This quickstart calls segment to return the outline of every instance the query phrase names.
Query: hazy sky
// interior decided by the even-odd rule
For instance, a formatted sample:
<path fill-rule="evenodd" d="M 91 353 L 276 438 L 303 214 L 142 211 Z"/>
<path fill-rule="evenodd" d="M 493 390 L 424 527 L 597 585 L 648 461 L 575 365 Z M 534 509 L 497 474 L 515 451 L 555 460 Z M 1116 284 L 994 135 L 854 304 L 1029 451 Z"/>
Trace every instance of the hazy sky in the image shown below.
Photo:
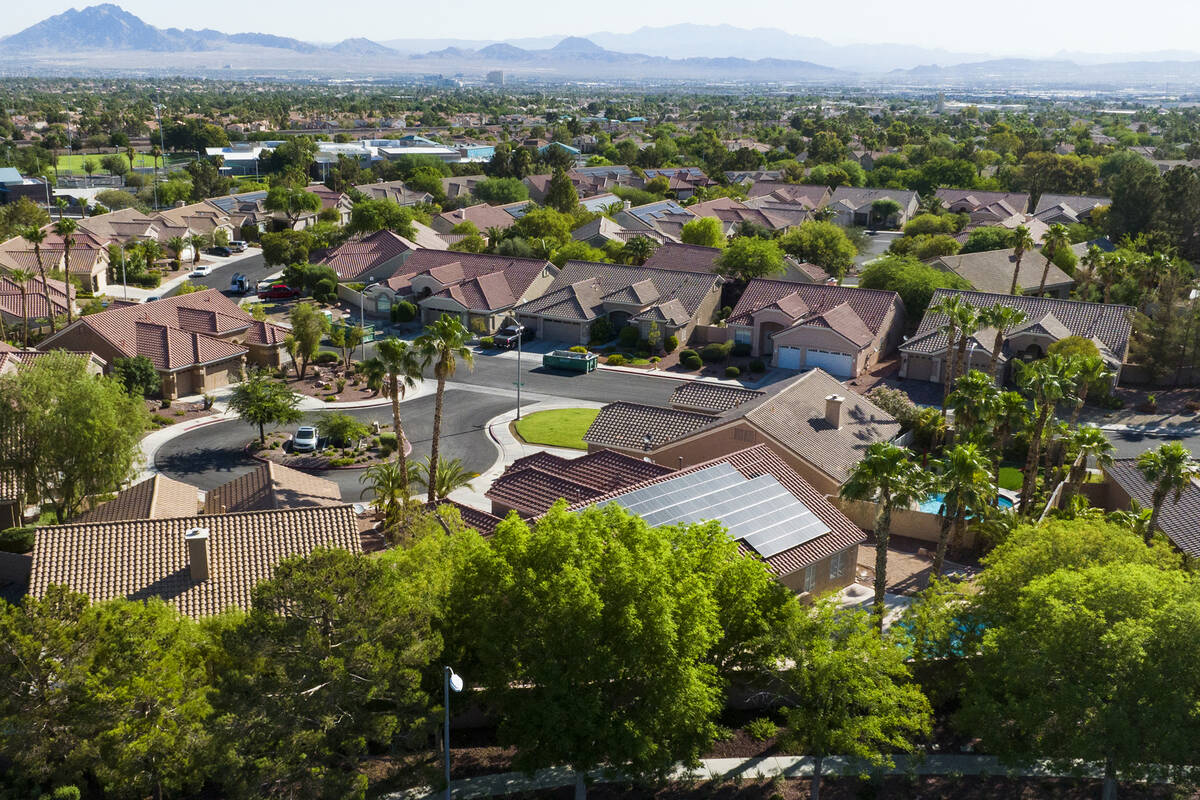
<path fill-rule="evenodd" d="M 680 22 L 775 27 L 797 34 L 819 37 L 836 44 L 893 42 L 945 48 L 959 52 L 1002 55 L 1050 55 L 1061 51 L 1108 52 L 1141 52 L 1165 49 L 1200 50 L 1195 34 L 1200 27 L 1200 11 L 1193 0 L 1155 0 L 1140 7 L 1123 0 L 1090 0 L 1087 4 L 1021 0 L 1003 4 L 953 3 L 942 0 L 855 0 L 831 3 L 826 0 L 768 0 L 747 5 L 720 0 L 691 0 L 675 3 L 648 3 L 643 0 L 610 0 L 602 4 L 536 0 L 517 3 L 488 0 L 457 0 L 453 2 L 340 2 L 330 0 L 214 0 L 186 4 L 160 0 L 119 0 L 118 5 L 159 27 L 212 28 L 230 33 L 252 31 L 326 42 L 360 35 L 375 40 L 442 37 L 494 39 L 557 34 L 585 35 L 597 31 L 629 32 L 643 25 L 659 26 Z M 62 0 L 20 3 L 6 0 L 2 34 L 14 33 L 46 17 L 84 4 Z"/>

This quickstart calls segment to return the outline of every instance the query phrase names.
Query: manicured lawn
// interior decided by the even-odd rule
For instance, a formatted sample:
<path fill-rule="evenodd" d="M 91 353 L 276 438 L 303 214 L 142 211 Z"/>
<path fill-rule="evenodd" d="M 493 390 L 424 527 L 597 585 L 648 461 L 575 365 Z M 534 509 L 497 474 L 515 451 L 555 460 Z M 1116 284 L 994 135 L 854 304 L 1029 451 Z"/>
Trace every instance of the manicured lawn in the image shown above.
<path fill-rule="evenodd" d="M 1015 491 L 1019 491 L 1022 486 L 1022 474 L 1019 468 L 1008 466 L 1001 466 L 999 473 L 999 482 L 1000 488 Z"/>
<path fill-rule="evenodd" d="M 83 174 L 83 165 L 86 160 L 92 160 L 97 166 L 96 175 L 108 174 L 101 166 L 101 160 L 106 154 L 84 153 L 82 154 L 59 155 L 56 167 L 64 172 L 68 171 Z M 136 167 L 149 169 L 154 167 L 154 161 L 148 153 L 136 153 L 134 163 Z M 166 163 L 169 168 L 174 163 L 186 163 L 187 159 L 180 159 L 168 156 Z M 125 154 L 121 153 L 122 158 L 125 159 Z M 162 164 L 161 158 L 159 164 L 160 168 Z"/>
<path fill-rule="evenodd" d="M 576 408 L 539 411 L 524 416 L 515 426 L 517 434 L 528 443 L 585 450 L 587 446 L 582 437 L 598 413 L 598 409 L 582 409 Z"/>

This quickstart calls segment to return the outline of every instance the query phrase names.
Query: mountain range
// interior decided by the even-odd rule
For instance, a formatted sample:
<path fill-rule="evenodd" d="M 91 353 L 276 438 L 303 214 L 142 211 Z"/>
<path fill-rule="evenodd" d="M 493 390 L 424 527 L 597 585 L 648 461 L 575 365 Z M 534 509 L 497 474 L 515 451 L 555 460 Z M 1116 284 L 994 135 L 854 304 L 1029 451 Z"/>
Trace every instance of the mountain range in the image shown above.
<path fill-rule="evenodd" d="M 600 32 L 586 36 L 542 37 L 494 41 L 450 39 L 400 39 L 377 41 L 360 37 L 320 44 L 263 33 L 225 33 L 210 29 L 156 28 L 112 3 L 57 14 L 0 40 L 0 70 L 25 74 L 76 74 L 92 70 L 166 74 L 201 74 L 238 69 L 264 75 L 272 71 L 336 75 L 438 73 L 479 75 L 500 68 L 518 78 L 645 81 L 657 79 L 716 82 L 880 83 L 984 87 L 1114 85 L 1194 85 L 1200 78 L 1200 54 L 1174 51 L 1132 54 L 1122 59 L 1087 53 L 1061 54 L 1051 59 L 1018 59 L 946 51 L 901 44 L 839 45 L 774 29 L 684 23 L 662 27 L 643 27 L 629 34 Z M 172 53 L 169 65 L 161 54 Z"/>

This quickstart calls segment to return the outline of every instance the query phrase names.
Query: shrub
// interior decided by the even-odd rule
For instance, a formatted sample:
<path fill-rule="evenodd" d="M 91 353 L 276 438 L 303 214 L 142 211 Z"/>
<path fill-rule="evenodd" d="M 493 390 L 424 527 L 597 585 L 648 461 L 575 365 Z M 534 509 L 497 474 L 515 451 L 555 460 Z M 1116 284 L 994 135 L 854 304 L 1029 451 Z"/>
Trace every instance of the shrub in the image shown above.
<path fill-rule="evenodd" d="M 919 413 L 919 409 L 902 390 L 879 386 L 869 392 L 866 396 L 883 410 L 895 418 L 905 428 L 911 428 Z"/>
<path fill-rule="evenodd" d="M 710 363 L 718 363 L 724 361 L 728 356 L 732 347 L 732 342 L 726 342 L 722 343 L 712 343 L 708 344 L 701 350 L 700 355 L 703 361 Z"/>
<path fill-rule="evenodd" d="M 335 281 L 327 278 L 318 281 L 314 288 L 312 293 L 314 300 L 323 303 L 335 303 L 337 299 L 336 289 L 337 285 Z"/>
<path fill-rule="evenodd" d="M 569 351 L 575 353 L 587 353 L 588 351 L 586 347 L 581 345 L 577 345 L 570 348 L 569 347 Z"/>
<path fill-rule="evenodd" d="M 340 457 L 331 459 L 327 462 L 330 467 L 340 467 L 349 466 L 355 463 L 355 459 L 352 457 Z"/>
<path fill-rule="evenodd" d="M 679 352 L 681 361 L 682 359 L 694 356 L 698 357 L 699 354 L 694 350 L 689 348 L 686 348 Z"/>
<path fill-rule="evenodd" d="M 698 354 L 692 352 L 685 357 L 681 356 L 680 361 L 681 365 L 687 369 L 694 370 L 698 370 L 703 366 L 703 362 L 701 358 Z"/>
<path fill-rule="evenodd" d="M 760 373 L 765 371 L 766 366 L 763 360 L 759 359 L 754 359 L 749 362 L 748 367 L 751 372 Z"/>
<path fill-rule="evenodd" d="M 36 528 L 31 526 L 29 527 L 13 527 L 0 532 L 0 551 L 16 553 L 26 553 L 33 550 Z"/>
<path fill-rule="evenodd" d="M 339 377 L 336 382 L 337 390 L 340 394 L 345 389 L 346 383 L 346 379 L 343 377 Z"/>
<path fill-rule="evenodd" d="M 613 327 L 609 319 L 602 317 L 592 322 L 589 331 L 590 340 L 603 343 L 610 341 L 614 335 Z"/>
<path fill-rule="evenodd" d="M 494 348 L 494 338 L 490 336 L 484 336 L 479 338 L 479 345 L 484 348 Z"/>
<path fill-rule="evenodd" d="M 398 449 L 398 436 L 394 433 L 381 433 L 378 438 L 378 446 L 382 454 L 386 457 Z"/>
<path fill-rule="evenodd" d="M 639 359 L 648 359 L 650 356 L 650 352 L 647 350 L 639 350 L 633 355 Z"/>
<path fill-rule="evenodd" d="M 623 327 L 617 336 L 618 342 L 621 347 L 627 349 L 631 349 L 638 345 L 640 338 L 640 330 L 638 326 L 634 325 L 628 325 Z"/>
<path fill-rule="evenodd" d="M 625 363 L 625 359 L 623 355 L 616 353 L 608 356 L 606 363 L 611 366 L 623 366 Z"/>
<path fill-rule="evenodd" d="M 329 439 L 331 443 L 338 445 L 345 446 L 368 436 L 369 430 L 366 425 L 350 415 L 336 412 L 322 412 L 317 421 L 317 427 L 320 435 Z"/>
<path fill-rule="evenodd" d="M 768 718 L 761 717 L 753 720 L 746 725 L 745 729 L 747 734 L 753 739 L 757 741 L 765 741 L 776 736 L 778 732 L 778 726 Z"/>
<path fill-rule="evenodd" d="M 404 300 L 394 304 L 391 308 L 391 318 L 393 323 L 406 323 L 411 321 L 416 317 L 417 307 L 410 301 Z"/>
<path fill-rule="evenodd" d="M 339 359 L 337 353 L 330 351 L 320 351 L 313 360 L 315 363 L 323 365 L 327 364 L 336 363 Z"/>
<path fill-rule="evenodd" d="M 735 342 L 732 346 L 731 351 L 732 355 L 742 357 L 750 355 L 751 351 L 751 344 L 747 342 Z"/>
<path fill-rule="evenodd" d="M 725 378 L 736 378 L 740 377 L 741 371 L 738 367 L 734 366 L 728 366 L 725 370 Z"/>
<path fill-rule="evenodd" d="M 670 335 L 665 338 L 663 346 L 664 352 L 669 353 L 673 352 L 678 347 L 679 343 L 678 337 L 674 335 Z"/>
<path fill-rule="evenodd" d="M 327 395 L 323 397 L 324 402 L 330 403 L 338 401 L 337 395 Z"/>
<path fill-rule="evenodd" d="M 651 364 L 656 364 L 660 362 L 661 358 L 658 356 L 652 356 L 649 360 Z"/>

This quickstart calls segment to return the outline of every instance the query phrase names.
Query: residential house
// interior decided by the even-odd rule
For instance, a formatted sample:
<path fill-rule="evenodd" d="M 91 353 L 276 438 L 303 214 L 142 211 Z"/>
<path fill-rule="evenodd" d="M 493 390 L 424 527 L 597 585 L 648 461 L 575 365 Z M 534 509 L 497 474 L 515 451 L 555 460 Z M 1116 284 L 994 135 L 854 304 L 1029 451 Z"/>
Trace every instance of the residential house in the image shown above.
<path fill-rule="evenodd" d="M 711 217 L 721 221 L 723 233 L 727 236 L 735 234 L 742 225 L 747 223 L 761 227 L 771 231 L 782 231 L 795 224 L 793 215 L 755 208 L 751 208 L 736 199 L 725 197 L 690 205 L 687 210 L 698 217 Z"/>
<path fill-rule="evenodd" d="M 24 238 L 16 236 L 0 244 L 0 270 L 19 269 L 39 273 L 43 267 L 47 274 L 54 271 L 66 273 L 81 285 L 95 293 L 103 293 L 107 288 L 109 257 L 106 242 L 85 230 L 78 230 L 72 236 L 68 266 L 65 245 L 62 237 L 55 233 L 50 225 L 42 229 L 48 233 L 40 246 L 41 267 L 39 267 L 38 251 Z"/>
<path fill-rule="evenodd" d="M 362 236 L 353 238 L 315 258 L 315 262 L 332 268 L 337 274 L 339 282 L 352 282 L 371 283 L 383 280 L 397 274 L 408 259 L 421 248 L 414 242 L 390 230 L 384 229 Z"/>
<path fill-rule="evenodd" d="M 804 369 L 818 367 L 842 378 L 857 377 L 893 350 L 902 335 L 905 320 L 903 304 L 895 292 L 833 285 L 758 278 L 750 280 L 727 322 L 735 342 L 749 344 L 753 355 L 770 358 L 772 365 L 787 369 Z"/>
<path fill-rule="evenodd" d="M 832 192 L 827 205 L 835 210 L 834 221 L 843 226 L 855 226 L 873 228 L 901 228 L 913 216 L 917 213 L 919 206 L 919 196 L 915 191 L 907 190 L 839 186 Z M 899 205 L 900 210 L 883 219 L 875 209 L 874 204 L 883 200 L 892 200 Z"/>
<path fill-rule="evenodd" d="M 354 188 L 361 192 L 369 198 L 390 200 L 401 206 L 410 206 L 433 203 L 433 196 L 424 190 L 413 190 L 407 187 L 402 180 L 356 185 Z"/>
<path fill-rule="evenodd" d="M 408 299 L 420 307 L 422 322 L 428 323 L 447 313 L 458 317 L 468 329 L 480 334 L 493 333 L 515 315 L 517 307 L 541 297 L 556 279 L 559 269 L 546 260 L 518 258 L 497 255 L 421 249 L 415 252 L 404 263 L 403 268 L 387 279 L 364 291 L 365 303 L 379 315 L 389 315 L 392 304 Z"/>
<path fill-rule="evenodd" d="M 725 175 L 727 183 L 732 184 L 753 184 L 762 181 L 782 181 L 784 173 L 780 170 L 748 170 L 746 171 L 726 171 Z"/>
<path fill-rule="evenodd" d="M 1173 546 L 1187 557 L 1194 559 L 1200 556 L 1200 485 L 1193 478 L 1176 500 L 1173 494 L 1168 496 L 1161 509 L 1157 522 L 1157 530 L 1167 537 Z M 1146 479 L 1137 465 L 1137 459 L 1115 459 L 1110 465 L 1102 467 L 1105 480 L 1099 491 L 1100 497 L 1094 504 L 1109 510 L 1129 510 L 1134 500 L 1143 508 L 1152 508 L 1155 485 Z"/>
<path fill-rule="evenodd" d="M 683 225 L 698 218 L 696 215 L 673 200 L 664 200 L 621 210 L 614 216 L 614 220 L 621 225 L 632 230 L 639 230 L 655 231 L 674 241 L 679 241 Z"/>
<path fill-rule="evenodd" d="M 140 305 L 123 305 L 81 318 L 39 343 L 40 350 L 61 349 L 94 353 L 110 365 L 115 359 L 145 356 L 153 363 L 161 379 L 163 396 L 169 398 L 206 392 L 227 385 L 250 364 L 275 368 L 286 362 L 285 339 L 288 330 L 272 323 L 257 320 L 216 288 L 188 294 L 172 296 Z"/>
<path fill-rule="evenodd" d="M 268 461 L 232 480 L 207 492 L 204 501 L 204 514 L 224 514 L 285 509 L 343 505 L 340 488 L 337 483 Z"/>
<path fill-rule="evenodd" d="M 806 206 L 811 210 L 823 207 L 828 203 L 831 193 L 829 187 L 813 185 L 794 184 L 779 180 L 759 180 L 752 184 L 748 192 L 747 204 L 754 208 L 753 201 L 768 198 L 776 202 L 798 203 Z"/>
<path fill-rule="evenodd" d="M 156 241 L 166 249 L 169 241 L 176 236 L 182 238 L 186 243 L 177 256 L 185 263 L 193 259 L 194 255 L 190 239 L 194 232 L 186 225 L 176 224 L 162 214 L 146 215 L 134 208 L 128 208 L 80 219 L 78 223 L 79 229 L 87 232 L 106 244 L 117 244 L 123 247 L 133 242 L 146 241 Z M 168 250 L 171 256 L 176 255 Z"/>
<path fill-rule="evenodd" d="M 1043 357 L 1051 344 L 1069 336 L 1079 336 L 1094 342 L 1102 357 L 1115 374 L 1114 386 L 1128 354 L 1133 309 L 1127 306 L 1098 304 L 1052 298 L 938 289 L 931 299 L 931 308 L 949 296 L 956 295 L 969 305 L 981 310 L 1002 304 L 1018 309 L 1026 315 L 1026 320 L 1004 332 L 1002 350 L 998 357 L 1000 383 L 1004 382 L 1013 359 L 1034 360 Z M 940 330 L 946 321 L 945 315 L 927 311 L 914 335 L 900 346 L 901 362 L 899 377 L 941 383 L 945 373 L 947 335 Z M 994 329 L 986 328 L 974 333 L 968 345 L 968 368 L 987 371 L 997 335 Z"/>
<path fill-rule="evenodd" d="M 946 211 L 950 213 L 970 215 L 973 223 L 986 225 L 995 224 L 1001 219 L 1029 211 L 1030 194 L 1023 192 L 984 191 L 969 189 L 938 188 L 934 196 L 943 202 Z"/>
<path fill-rule="evenodd" d="M 704 188 L 715 185 L 714 181 L 707 176 L 701 169 L 694 167 L 672 167 L 666 168 L 644 170 L 645 178 L 647 182 L 660 177 L 667 179 L 668 185 L 667 191 L 679 200 L 687 200 Z"/>
<path fill-rule="evenodd" d="M 1017 266 L 1015 250 L 993 250 L 960 255 L 940 256 L 929 263 L 936 268 L 959 275 L 977 291 L 996 294 L 1005 294 L 1010 291 Z M 1039 251 L 1032 250 L 1023 254 L 1017 279 L 1018 290 L 1023 294 L 1038 294 L 1044 270 L 1046 275 L 1045 286 L 1042 292 L 1044 296 L 1068 299 L 1076 281 L 1052 262 L 1047 269 L 1047 261 Z"/>
<path fill-rule="evenodd" d="M 487 175 L 480 174 L 476 175 L 447 177 L 442 179 L 442 187 L 447 198 L 451 200 L 462 198 L 471 198 L 478 184 L 488 179 Z"/>
<path fill-rule="evenodd" d="M 199 491 L 195 486 L 172 479 L 160 473 L 155 474 L 119 492 L 113 499 L 86 510 L 71 520 L 71 524 L 129 521 L 195 516 L 200 511 Z"/>
<path fill-rule="evenodd" d="M 631 324 L 640 326 L 642 339 L 649 334 L 651 325 L 655 325 L 663 338 L 674 335 L 682 343 L 688 341 L 696 325 L 710 323 L 718 307 L 723 279 L 716 274 L 614 264 L 568 261 L 542 296 L 516 307 L 517 319 L 542 339 L 580 344 L 589 342 L 591 324 L 602 317 L 608 319 L 616 330 Z"/>
<path fill-rule="evenodd" d="M 646 262 L 645 266 L 663 269 L 675 269 L 697 272 L 719 272 L 719 267 L 717 262 L 723 250 L 674 242 L 665 242 L 659 246 Z M 805 283 L 826 283 L 832 280 L 828 273 L 821 267 L 800 261 L 790 256 L 785 256 L 784 264 L 785 270 L 779 279 L 785 281 Z"/>
<path fill-rule="evenodd" d="M 514 511 L 524 518 L 536 517 L 546 513 L 555 502 L 565 498 L 570 504 L 602 496 L 612 491 L 635 485 L 649 479 L 671 473 L 674 469 L 610 450 L 597 450 L 576 458 L 565 458 L 543 451 L 516 460 L 494 481 L 485 495 L 491 502 L 491 515 L 501 518 Z"/>
<path fill-rule="evenodd" d="M 134 600 L 161 598 L 183 614 L 198 620 L 234 608 L 249 610 L 254 586 L 271 577 L 276 566 L 286 558 L 308 555 L 319 548 L 341 548 L 355 553 L 363 551 L 356 516 L 351 505 L 340 505 L 199 516 L 192 514 L 161 519 L 123 519 L 41 527 L 36 534 L 28 594 L 40 600 L 54 584 L 87 595 L 94 603 L 119 598 Z"/>
<path fill-rule="evenodd" d="M 444 212 L 435 216 L 432 220 L 431 227 L 439 233 L 451 233 L 454 227 L 466 221 L 471 221 L 482 234 L 491 228 L 505 229 L 513 225 L 519 217 L 511 213 L 508 209 L 519 207 L 523 209 L 527 204 L 526 200 L 521 202 L 502 206 L 494 206 L 482 203 Z"/>
<path fill-rule="evenodd" d="M 1061 224 L 1068 225 L 1088 220 L 1092 212 L 1097 208 L 1110 206 L 1113 201 L 1109 197 L 1044 194 L 1039 197 L 1033 215 L 1047 224 Z"/>
<path fill-rule="evenodd" d="M 329 189 L 323 184 L 318 183 L 307 186 L 307 191 L 317 195 L 321 202 L 321 212 L 336 212 L 336 225 L 343 226 L 349 223 L 353 207 L 353 202 L 349 195 L 344 192 Z"/>
<path fill-rule="evenodd" d="M 39 276 L 22 283 L 14 280 L 11 275 L 0 273 L 0 318 L 8 330 L 25 326 L 27 318 L 31 331 L 49 327 L 49 319 L 65 316 L 69 307 L 74 308 L 75 289 L 61 281 L 47 279 L 44 285 Z M 49 290 L 49 307 L 46 301 L 45 289 Z"/>
<path fill-rule="evenodd" d="M 765 444 L 822 494 L 836 494 L 868 447 L 875 442 L 891 441 L 901 434 L 899 422 L 869 400 L 851 390 L 823 370 L 813 369 L 766 391 L 751 391 L 738 387 L 686 384 L 677 389 L 670 408 L 621 401 L 604 406 L 583 437 L 590 450 L 608 449 L 647 459 L 665 466 L 683 468 L 757 444 Z"/>
<path fill-rule="evenodd" d="M 669 239 L 659 231 L 642 227 L 634 228 L 626 227 L 606 216 L 599 216 L 575 229 L 572 233 L 573 238 L 596 248 L 602 249 L 606 243 L 611 241 L 623 244 L 633 237 L 644 236 L 659 244 L 670 243 Z"/>

